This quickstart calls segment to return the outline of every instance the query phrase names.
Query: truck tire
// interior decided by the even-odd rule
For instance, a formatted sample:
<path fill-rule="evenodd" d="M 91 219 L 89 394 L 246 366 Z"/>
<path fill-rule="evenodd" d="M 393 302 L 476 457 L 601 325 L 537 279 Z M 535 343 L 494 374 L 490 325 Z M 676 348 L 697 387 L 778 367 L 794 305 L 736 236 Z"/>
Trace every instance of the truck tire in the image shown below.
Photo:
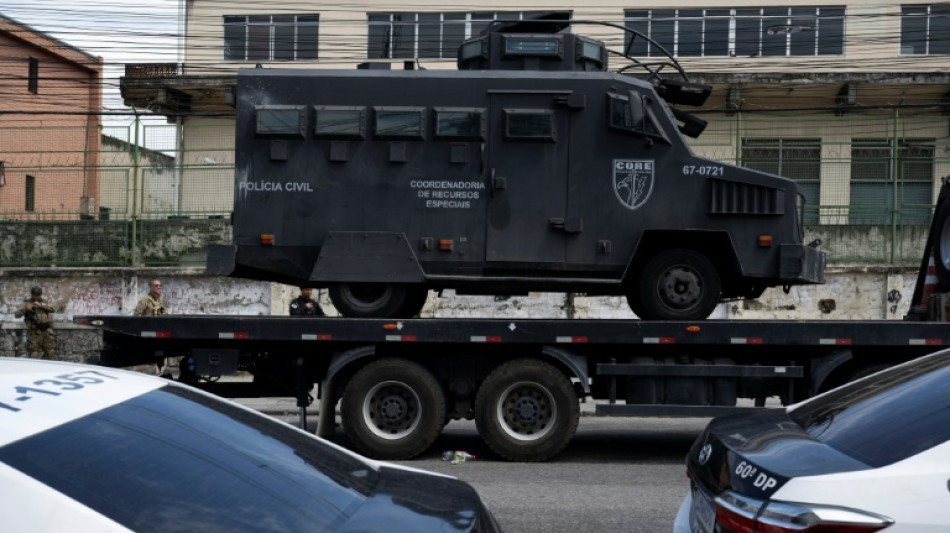
<path fill-rule="evenodd" d="M 383 283 L 343 283 L 331 286 L 328 291 L 331 300 L 334 306 L 341 315 L 346 317 L 369 318 L 409 318 L 418 314 L 425 302 L 425 298 L 420 298 L 419 293 L 428 294 L 424 288 L 407 285 Z"/>
<path fill-rule="evenodd" d="M 578 401 L 570 380 L 562 373 L 550 364 L 532 359 L 520 359 L 503 364 L 491 372 L 482 384 L 477 394 L 475 406 L 475 418 L 478 432 L 488 447 L 504 458 L 514 461 L 543 461 L 555 456 L 569 443 L 576 430 L 579 418 Z"/>
<path fill-rule="evenodd" d="M 646 313 L 640 299 L 639 287 L 627 291 L 626 298 L 628 306 L 637 317 L 639 319 L 644 319 Z"/>
<path fill-rule="evenodd" d="M 396 318 L 409 318 L 418 317 L 428 298 L 428 290 L 421 287 L 410 287 L 407 296 L 403 304 L 397 312 Z"/>
<path fill-rule="evenodd" d="M 443 390 L 431 372 L 419 364 L 405 359 L 389 358 L 373 362 L 360 369 L 348 382 L 342 398 L 341 416 L 345 433 L 359 453 L 378 459 L 393 460 L 407 459 L 422 453 L 435 441 L 442 429 L 446 414 L 445 399 Z"/>
<path fill-rule="evenodd" d="M 644 314 L 641 318 L 648 320 L 701 320 L 707 318 L 713 311 L 720 300 L 721 282 L 715 266 L 703 255 L 695 251 L 684 249 L 672 249 L 661 253 L 649 261 L 644 268 L 640 280 L 640 301 Z"/>

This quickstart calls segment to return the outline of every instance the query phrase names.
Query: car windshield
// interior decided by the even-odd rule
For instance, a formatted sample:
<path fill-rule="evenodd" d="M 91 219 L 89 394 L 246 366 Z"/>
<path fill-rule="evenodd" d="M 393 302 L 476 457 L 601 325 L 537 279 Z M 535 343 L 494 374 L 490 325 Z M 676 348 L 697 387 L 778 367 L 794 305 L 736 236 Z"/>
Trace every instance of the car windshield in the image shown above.
<path fill-rule="evenodd" d="M 1 448 L 0 460 L 130 529 L 141 532 L 198 531 L 320 531 L 338 528 L 364 502 L 379 477 L 371 465 L 321 442 L 282 423 L 180 387 L 167 386 Z"/>
<path fill-rule="evenodd" d="M 885 466 L 917 454 L 950 439 L 950 354 L 944 353 L 926 357 L 909 364 L 899 366 L 865 380 L 848 384 L 824 396 L 798 406 L 790 411 L 790 417 L 816 439 L 873 467 Z"/>

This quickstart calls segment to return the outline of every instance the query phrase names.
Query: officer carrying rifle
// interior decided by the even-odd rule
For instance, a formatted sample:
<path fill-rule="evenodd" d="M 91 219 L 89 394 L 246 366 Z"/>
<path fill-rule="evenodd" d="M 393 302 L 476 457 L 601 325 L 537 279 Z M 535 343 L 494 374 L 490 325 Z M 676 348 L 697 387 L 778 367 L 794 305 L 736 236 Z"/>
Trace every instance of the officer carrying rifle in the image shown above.
<path fill-rule="evenodd" d="M 54 307 L 43 300 L 42 295 L 42 287 L 34 286 L 30 289 L 31 298 L 22 302 L 20 306 L 15 313 L 16 318 L 23 317 L 27 327 L 28 352 L 30 358 L 54 360 L 55 334 L 53 327 L 53 319 Z"/>

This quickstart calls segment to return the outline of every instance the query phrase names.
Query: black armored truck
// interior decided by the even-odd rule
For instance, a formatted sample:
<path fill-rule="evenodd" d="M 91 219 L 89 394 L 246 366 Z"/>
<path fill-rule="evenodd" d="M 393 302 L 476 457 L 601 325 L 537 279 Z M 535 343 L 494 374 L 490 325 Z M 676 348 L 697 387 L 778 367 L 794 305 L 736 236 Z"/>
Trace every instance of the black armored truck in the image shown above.
<path fill-rule="evenodd" d="M 712 88 L 692 82 L 672 57 L 650 64 L 617 52 L 628 63 L 618 72 L 608 71 L 609 48 L 602 42 L 573 33 L 570 19 L 497 23 L 459 47 L 458 70 L 390 69 L 388 64 L 367 63 L 354 70 L 245 69 L 239 72 L 236 96 L 236 153 L 233 244 L 211 246 L 208 265 L 209 273 L 327 288 L 340 314 L 351 317 L 412 317 L 422 308 L 429 290 L 451 289 L 464 294 L 517 294 L 532 291 L 582 292 L 591 295 L 625 295 L 632 310 L 643 320 L 705 319 L 722 299 L 758 297 L 766 288 L 823 282 L 825 255 L 815 244 L 804 245 L 803 216 L 805 198 L 794 180 L 695 156 L 682 135 L 699 136 L 706 122 L 674 106 L 702 106 Z"/>

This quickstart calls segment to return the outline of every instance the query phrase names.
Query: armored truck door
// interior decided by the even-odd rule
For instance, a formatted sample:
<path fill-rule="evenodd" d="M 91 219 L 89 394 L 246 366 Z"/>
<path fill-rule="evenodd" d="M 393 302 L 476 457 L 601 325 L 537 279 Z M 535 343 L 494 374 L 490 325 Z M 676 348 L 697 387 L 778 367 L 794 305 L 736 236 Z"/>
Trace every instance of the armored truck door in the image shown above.
<path fill-rule="evenodd" d="M 490 262 L 519 262 L 519 269 L 551 263 L 562 263 L 565 258 L 565 234 L 575 230 L 565 218 L 567 205 L 566 198 L 570 127 L 568 111 L 555 105 L 556 94 L 518 93 L 492 93 L 491 98 L 487 165 L 489 196 L 486 259 Z"/>

